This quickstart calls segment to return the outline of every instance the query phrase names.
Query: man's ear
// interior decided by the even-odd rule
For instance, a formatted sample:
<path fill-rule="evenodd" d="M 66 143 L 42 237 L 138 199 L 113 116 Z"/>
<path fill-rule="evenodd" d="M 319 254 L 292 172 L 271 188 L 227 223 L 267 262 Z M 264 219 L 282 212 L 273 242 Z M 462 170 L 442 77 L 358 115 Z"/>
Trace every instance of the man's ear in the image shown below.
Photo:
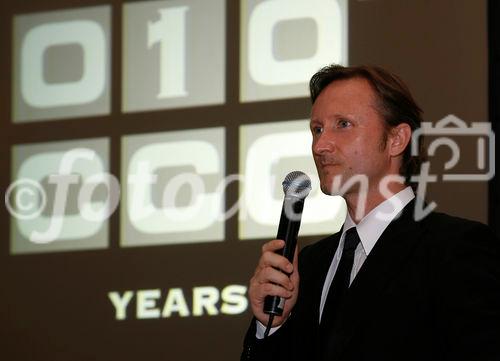
<path fill-rule="evenodd" d="M 411 140 L 412 132 L 410 125 L 406 123 L 401 123 L 391 129 L 389 139 L 389 145 L 388 143 L 390 155 L 395 157 L 401 155 L 404 151 Z"/>

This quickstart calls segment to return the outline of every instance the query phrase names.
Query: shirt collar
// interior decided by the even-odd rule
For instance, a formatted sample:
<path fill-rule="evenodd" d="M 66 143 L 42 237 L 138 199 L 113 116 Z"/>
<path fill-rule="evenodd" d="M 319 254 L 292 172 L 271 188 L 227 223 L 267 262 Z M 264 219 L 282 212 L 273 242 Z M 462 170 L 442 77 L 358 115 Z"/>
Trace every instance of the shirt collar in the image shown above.
<path fill-rule="evenodd" d="M 401 213 L 405 206 L 415 198 L 412 188 L 409 186 L 398 193 L 381 203 L 367 214 L 357 225 L 352 219 L 348 211 L 347 213 L 343 228 L 342 239 L 345 237 L 345 232 L 352 227 L 357 227 L 357 231 L 366 254 L 367 256 L 371 251 L 375 244 L 389 224 Z"/>

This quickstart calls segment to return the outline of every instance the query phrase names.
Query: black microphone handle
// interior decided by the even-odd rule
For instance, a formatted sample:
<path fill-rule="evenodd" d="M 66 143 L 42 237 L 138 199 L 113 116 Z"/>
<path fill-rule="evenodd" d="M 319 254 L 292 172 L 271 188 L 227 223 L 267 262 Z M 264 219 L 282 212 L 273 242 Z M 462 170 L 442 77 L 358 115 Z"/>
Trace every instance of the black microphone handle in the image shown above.
<path fill-rule="evenodd" d="M 297 242 L 297 238 L 300 226 L 303 207 L 304 205 L 304 199 L 295 197 L 286 196 L 284 200 L 276 239 L 281 239 L 285 241 L 285 245 L 284 248 L 276 252 L 284 256 L 292 263 Z M 264 307 L 263 311 L 267 314 L 271 314 L 279 316 L 283 315 L 283 310 L 285 299 L 278 296 L 266 296 L 264 303 Z M 291 213 L 292 219 L 288 217 L 287 212 Z"/>

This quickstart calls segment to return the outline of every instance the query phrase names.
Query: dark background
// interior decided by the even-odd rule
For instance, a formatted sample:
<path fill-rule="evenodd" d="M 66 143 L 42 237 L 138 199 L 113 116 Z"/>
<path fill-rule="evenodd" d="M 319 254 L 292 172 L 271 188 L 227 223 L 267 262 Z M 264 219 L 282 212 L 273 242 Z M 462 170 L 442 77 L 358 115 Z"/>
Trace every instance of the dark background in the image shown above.
<path fill-rule="evenodd" d="M 225 241 L 206 244 L 174 245 L 126 249 L 119 247 L 119 209 L 110 219 L 110 247 L 104 250 L 23 255 L 9 255 L 9 213 L 2 205 L 0 231 L 0 358 L 11 360 L 125 360 L 148 359 L 181 360 L 233 360 L 238 358 L 243 335 L 250 319 L 250 313 L 234 316 L 199 317 L 138 320 L 131 317 L 124 321 L 115 321 L 113 308 L 106 294 L 111 290 L 118 291 L 161 288 L 164 293 L 174 286 L 185 290 L 205 285 L 247 284 L 265 240 L 243 241 L 238 240 L 237 216 L 226 221 Z M 70 0 L 2 1 L 0 19 L 0 141 L 1 187 L 5 190 L 11 181 L 11 145 L 71 139 L 107 137 L 111 140 L 111 172 L 118 177 L 120 173 L 120 140 L 123 135 L 182 129 L 192 129 L 222 124 L 226 130 L 226 174 L 238 173 L 239 125 L 283 120 L 309 118 L 310 101 L 305 98 L 249 103 L 239 103 L 239 1 L 227 0 L 226 102 L 222 105 L 141 113 L 141 122 L 132 121 L 138 116 L 121 112 L 121 41 L 122 1 Z M 425 120 L 434 122 L 449 114 L 454 114 L 468 123 L 488 120 L 488 84 L 490 89 L 492 119 L 497 119 L 496 101 L 498 93 L 495 80 L 499 76 L 492 62 L 490 66 L 492 81 L 488 83 L 487 0 L 365 0 L 349 2 L 349 64 L 376 64 L 394 71 L 406 80 L 425 113 Z M 112 4 L 112 107 L 110 115 L 85 118 L 18 124 L 13 124 L 11 115 L 12 61 L 12 15 L 97 5 Z M 441 182 L 431 186 L 427 199 L 436 201 L 442 211 L 492 224 L 498 230 L 498 190 L 484 182 Z M 492 18 L 499 19 L 499 7 L 495 1 L 490 2 L 490 31 L 497 31 Z M 239 193 L 234 184 L 226 193 L 226 206 L 234 204 Z M 493 61 L 497 61 L 499 52 L 496 38 L 490 33 L 490 48 Z M 304 244 L 320 237 L 308 237 L 299 240 Z M 164 122 L 166 116 L 179 122 Z"/>
<path fill-rule="evenodd" d="M 500 18 L 500 5 L 498 1 L 489 0 L 488 5 L 488 36 L 489 66 L 489 116 L 495 135 L 500 129 L 500 109 L 498 100 L 500 95 L 500 73 L 499 69 L 500 61 L 500 25 L 498 21 Z M 496 176 L 489 182 L 489 224 L 495 231 L 497 235 L 500 235 L 500 177 Z M 497 145 L 495 149 L 495 162 L 498 169 L 498 160 L 500 157 L 500 149 Z"/>

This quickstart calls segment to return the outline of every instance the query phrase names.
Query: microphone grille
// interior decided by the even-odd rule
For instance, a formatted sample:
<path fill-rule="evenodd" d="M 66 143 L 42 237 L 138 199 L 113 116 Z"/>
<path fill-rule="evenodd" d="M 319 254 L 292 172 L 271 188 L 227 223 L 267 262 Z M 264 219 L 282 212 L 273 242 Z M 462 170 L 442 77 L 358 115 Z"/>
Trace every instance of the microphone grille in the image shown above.
<path fill-rule="evenodd" d="M 287 175 L 282 183 L 284 194 L 302 198 L 306 198 L 311 190 L 311 181 L 307 174 L 300 171 L 292 171 Z"/>

